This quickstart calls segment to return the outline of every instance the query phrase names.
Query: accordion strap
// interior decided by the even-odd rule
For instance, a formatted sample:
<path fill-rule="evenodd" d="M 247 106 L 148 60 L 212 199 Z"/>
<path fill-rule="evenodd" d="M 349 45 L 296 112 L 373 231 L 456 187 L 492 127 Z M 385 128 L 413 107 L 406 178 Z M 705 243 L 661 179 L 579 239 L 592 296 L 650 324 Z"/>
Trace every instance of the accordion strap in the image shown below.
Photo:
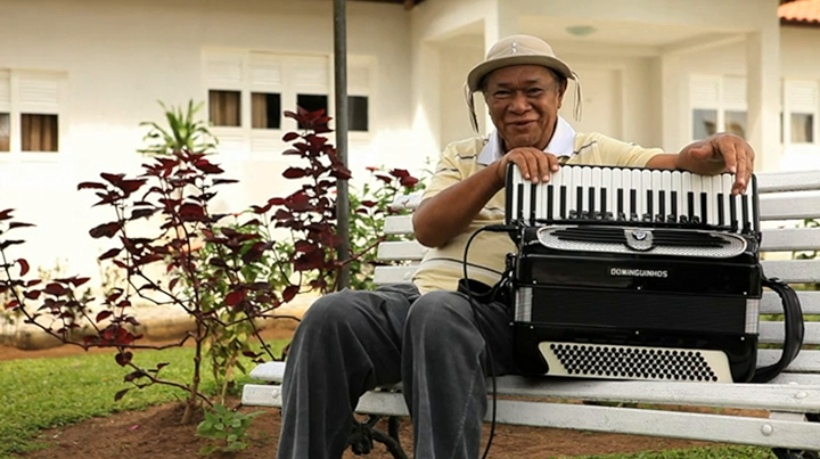
<path fill-rule="evenodd" d="M 800 351 L 804 338 L 804 327 L 801 303 L 795 291 L 787 284 L 776 278 L 769 279 L 763 276 L 762 285 L 771 289 L 779 295 L 783 307 L 785 332 L 783 348 L 780 359 L 775 364 L 757 368 L 751 382 L 768 382 L 781 373 L 796 357 Z"/>

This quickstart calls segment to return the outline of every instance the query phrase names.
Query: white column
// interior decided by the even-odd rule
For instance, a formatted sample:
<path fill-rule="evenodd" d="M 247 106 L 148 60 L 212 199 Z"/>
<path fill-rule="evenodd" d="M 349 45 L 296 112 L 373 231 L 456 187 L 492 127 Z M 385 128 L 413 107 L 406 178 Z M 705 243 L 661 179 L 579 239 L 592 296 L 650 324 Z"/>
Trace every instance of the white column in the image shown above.
<path fill-rule="evenodd" d="M 776 16 L 761 30 L 747 34 L 747 90 L 748 116 L 747 139 L 754 149 L 756 154 L 755 168 L 757 172 L 773 172 L 780 169 L 779 117 L 781 90 L 780 59 L 780 36 Z"/>

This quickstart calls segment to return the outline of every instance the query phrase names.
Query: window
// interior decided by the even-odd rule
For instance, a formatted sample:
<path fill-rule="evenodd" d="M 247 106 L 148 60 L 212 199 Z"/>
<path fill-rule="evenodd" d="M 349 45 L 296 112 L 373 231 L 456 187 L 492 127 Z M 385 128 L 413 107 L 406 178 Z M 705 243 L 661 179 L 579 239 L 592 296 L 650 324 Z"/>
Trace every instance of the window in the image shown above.
<path fill-rule="evenodd" d="M 369 129 L 368 119 L 369 117 L 368 96 L 348 96 L 349 131 L 360 131 L 367 132 Z"/>
<path fill-rule="evenodd" d="M 10 151 L 10 138 L 11 134 L 10 127 L 10 113 L 0 113 L 0 153 Z"/>
<path fill-rule="evenodd" d="M 58 116 L 49 114 L 24 114 L 21 115 L 21 125 L 22 151 L 27 152 L 54 152 L 58 151 Z"/>
<path fill-rule="evenodd" d="M 697 75 L 692 77 L 690 84 L 690 98 L 692 110 L 692 140 L 703 139 L 718 132 L 729 132 L 746 139 L 747 132 L 746 83 L 743 77 Z"/>
<path fill-rule="evenodd" d="M 272 93 L 254 92 L 251 99 L 252 107 L 252 127 L 255 129 L 281 129 L 282 108 L 281 103 L 281 95 L 277 93 Z"/>
<path fill-rule="evenodd" d="M 213 126 L 227 126 L 236 127 L 241 125 L 241 96 L 240 91 L 209 90 L 209 117 L 210 121 Z"/>
<path fill-rule="evenodd" d="M 785 113 L 783 131 L 784 129 L 784 143 L 795 144 L 816 144 L 818 140 L 818 110 L 820 110 L 820 88 L 817 81 L 808 81 L 786 80 L 783 87 L 784 91 L 783 97 Z"/>
<path fill-rule="evenodd" d="M 54 72 L 34 72 L 10 70 L 0 71 L 0 152 L 13 154 L 22 153 L 52 153 L 60 151 L 61 139 L 61 95 L 63 84 L 66 78 L 65 74 Z"/>

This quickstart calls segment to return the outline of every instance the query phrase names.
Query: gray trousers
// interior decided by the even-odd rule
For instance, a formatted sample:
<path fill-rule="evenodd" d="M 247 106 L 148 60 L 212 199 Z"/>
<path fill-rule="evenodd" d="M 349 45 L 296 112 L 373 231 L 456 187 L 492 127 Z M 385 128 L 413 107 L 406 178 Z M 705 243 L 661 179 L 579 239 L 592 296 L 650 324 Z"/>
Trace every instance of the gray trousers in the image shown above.
<path fill-rule="evenodd" d="M 465 296 L 455 292 L 437 291 L 421 296 L 413 285 L 390 285 L 371 291 L 342 291 L 324 296 L 311 306 L 296 331 L 289 354 L 282 389 L 282 427 L 278 453 L 279 459 L 338 459 L 342 457 L 353 425 L 353 410 L 362 394 L 377 386 L 401 382 L 414 427 L 414 456 L 418 459 L 477 459 L 480 453 L 482 421 L 488 407 L 486 355 L 485 342 L 476 324 L 480 323 L 491 350 L 496 376 L 512 372 L 512 332 L 505 307 L 499 303 L 478 304 L 475 315 Z"/>

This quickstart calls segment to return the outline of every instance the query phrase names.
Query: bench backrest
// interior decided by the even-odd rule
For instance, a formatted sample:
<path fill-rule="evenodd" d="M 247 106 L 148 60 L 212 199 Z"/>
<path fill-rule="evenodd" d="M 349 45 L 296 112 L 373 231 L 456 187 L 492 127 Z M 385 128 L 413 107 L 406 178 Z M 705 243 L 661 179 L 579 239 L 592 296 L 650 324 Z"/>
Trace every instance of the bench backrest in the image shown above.
<path fill-rule="evenodd" d="M 760 218 L 763 229 L 762 244 L 762 264 L 766 276 L 788 282 L 798 291 L 806 321 L 804 347 L 800 354 L 787 370 L 795 381 L 808 376 L 813 383 L 820 383 L 820 335 L 820 291 L 813 291 L 814 284 L 820 285 L 820 258 L 796 259 L 795 252 L 805 252 L 809 257 L 820 250 L 820 226 L 802 224 L 805 220 L 820 219 L 820 171 L 806 172 L 766 173 L 757 174 L 758 191 L 760 198 Z M 378 260 L 388 262 L 401 262 L 390 266 L 377 266 L 374 275 L 375 284 L 382 284 L 409 282 L 419 262 L 427 249 L 414 240 L 398 242 L 383 242 L 378 249 Z M 759 358 L 759 365 L 774 363 L 781 353 L 776 348 L 783 343 L 784 334 L 779 297 L 773 292 L 765 291 L 761 306 L 760 340 L 762 347 Z M 386 234 L 412 236 L 413 229 L 410 215 L 387 216 L 384 227 Z M 398 198 L 393 204 L 393 208 L 412 210 L 418 203 L 420 195 L 409 195 Z"/>

